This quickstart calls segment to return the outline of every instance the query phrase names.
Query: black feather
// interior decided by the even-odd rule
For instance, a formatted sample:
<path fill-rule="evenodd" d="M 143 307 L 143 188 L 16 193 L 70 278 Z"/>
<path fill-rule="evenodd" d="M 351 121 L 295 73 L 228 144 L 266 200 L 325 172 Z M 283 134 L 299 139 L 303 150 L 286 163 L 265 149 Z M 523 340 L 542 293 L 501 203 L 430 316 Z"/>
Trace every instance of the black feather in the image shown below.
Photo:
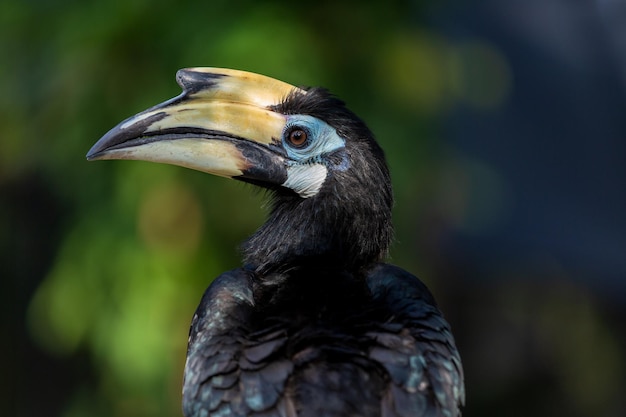
<path fill-rule="evenodd" d="M 288 114 L 304 114 L 319 118 L 334 127 L 345 140 L 350 167 L 344 170 L 331 170 L 323 186 L 315 196 L 305 199 L 280 188 L 275 188 L 269 219 L 242 247 L 246 266 L 226 273 L 216 279 L 206 292 L 192 322 L 184 386 L 184 411 L 186 416 L 376 417 L 433 416 L 456 417 L 464 400 L 463 374 L 460 359 L 447 323 L 440 313 L 430 292 L 417 278 L 399 268 L 379 262 L 386 256 L 392 236 L 391 209 L 393 202 L 389 173 L 383 152 L 364 123 L 344 106 L 342 102 L 321 88 L 295 92 L 272 110 Z"/>

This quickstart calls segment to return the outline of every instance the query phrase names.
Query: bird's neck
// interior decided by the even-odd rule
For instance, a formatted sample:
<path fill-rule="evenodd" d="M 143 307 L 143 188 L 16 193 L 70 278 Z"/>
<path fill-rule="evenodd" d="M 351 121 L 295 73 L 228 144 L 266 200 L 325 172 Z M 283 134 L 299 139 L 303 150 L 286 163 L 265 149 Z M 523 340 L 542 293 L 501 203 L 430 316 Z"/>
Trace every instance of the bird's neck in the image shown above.
<path fill-rule="evenodd" d="M 390 204 L 372 204 L 372 195 L 351 196 L 349 201 L 340 200 L 335 192 L 333 195 L 320 195 L 313 198 L 305 199 L 290 195 L 280 195 L 275 199 L 267 222 L 252 236 L 242 246 L 246 264 L 263 276 L 273 272 L 287 272 L 297 270 L 328 270 L 355 272 L 380 260 L 386 256 L 392 233 Z"/>

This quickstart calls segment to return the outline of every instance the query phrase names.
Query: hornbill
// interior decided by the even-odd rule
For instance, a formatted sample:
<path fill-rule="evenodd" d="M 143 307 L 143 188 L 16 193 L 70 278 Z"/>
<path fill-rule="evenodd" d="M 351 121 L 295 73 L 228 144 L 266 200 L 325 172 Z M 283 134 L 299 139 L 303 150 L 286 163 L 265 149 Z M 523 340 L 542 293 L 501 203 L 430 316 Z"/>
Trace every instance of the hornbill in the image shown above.
<path fill-rule="evenodd" d="M 184 93 L 123 121 L 103 136 L 86 155 L 89 160 L 123 159 L 142 160 L 178 165 L 250 183 L 269 190 L 271 206 L 267 222 L 242 245 L 244 266 L 220 275 L 208 287 L 192 320 L 183 385 L 183 408 L 185 416 L 301 416 L 305 417 L 376 416 L 459 416 L 465 398 L 462 365 L 450 330 L 427 287 L 412 274 L 384 262 L 392 236 L 391 210 L 393 198 L 390 177 L 384 154 L 366 125 L 337 98 L 323 88 L 299 88 L 268 77 L 230 69 L 190 68 L 176 73 Z"/>

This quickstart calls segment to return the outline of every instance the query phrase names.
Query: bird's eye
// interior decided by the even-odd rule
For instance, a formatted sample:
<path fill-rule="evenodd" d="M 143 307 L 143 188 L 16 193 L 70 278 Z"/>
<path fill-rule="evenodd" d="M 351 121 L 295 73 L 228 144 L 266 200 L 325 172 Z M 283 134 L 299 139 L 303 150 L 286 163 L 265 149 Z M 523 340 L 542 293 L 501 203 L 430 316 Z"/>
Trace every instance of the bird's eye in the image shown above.
<path fill-rule="evenodd" d="M 295 128 L 288 133 L 287 140 L 290 145 L 296 148 L 302 148 L 308 144 L 308 135 L 306 131 L 300 128 Z"/>

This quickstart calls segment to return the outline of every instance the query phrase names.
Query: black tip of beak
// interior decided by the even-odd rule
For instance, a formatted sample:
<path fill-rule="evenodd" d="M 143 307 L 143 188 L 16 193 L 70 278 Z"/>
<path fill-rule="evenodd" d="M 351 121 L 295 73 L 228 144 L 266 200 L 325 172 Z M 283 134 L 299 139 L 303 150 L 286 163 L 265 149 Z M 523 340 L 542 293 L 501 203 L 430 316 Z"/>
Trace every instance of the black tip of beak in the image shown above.
<path fill-rule="evenodd" d="M 148 128 L 153 124 L 166 117 L 166 112 L 157 112 L 147 117 L 141 115 L 152 111 L 159 106 L 155 107 L 125 120 L 110 130 L 92 146 L 86 155 L 88 161 L 99 159 L 106 151 L 113 149 L 127 147 L 144 143 L 145 133 Z"/>
<path fill-rule="evenodd" d="M 87 161 L 91 161 L 94 160 L 95 152 L 92 151 L 93 147 L 92 149 L 90 149 L 86 155 L 86 159 Z"/>
<path fill-rule="evenodd" d="M 105 136 L 93 145 L 89 150 L 86 155 L 86 160 L 91 161 L 97 159 L 98 156 L 106 147 L 103 146 L 103 139 L 108 135 L 105 135 Z"/>

